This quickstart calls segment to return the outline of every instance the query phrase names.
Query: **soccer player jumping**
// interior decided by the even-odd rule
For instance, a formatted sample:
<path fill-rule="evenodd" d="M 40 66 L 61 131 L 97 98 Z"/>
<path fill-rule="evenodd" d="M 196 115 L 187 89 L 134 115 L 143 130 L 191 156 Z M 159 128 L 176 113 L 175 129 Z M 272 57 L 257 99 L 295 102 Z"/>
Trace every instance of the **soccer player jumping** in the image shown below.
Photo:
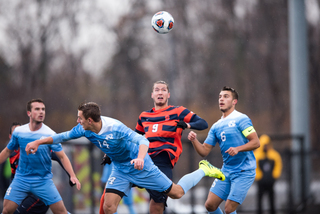
<path fill-rule="evenodd" d="M 172 170 L 179 158 L 183 150 L 181 140 L 183 130 L 188 129 L 203 130 L 208 128 L 208 123 L 193 112 L 182 106 L 177 106 L 167 105 L 170 97 L 169 87 L 167 83 L 163 81 L 158 81 L 153 84 L 151 96 L 155 106 L 150 110 L 142 112 L 139 117 L 135 131 L 145 136 L 150 141 L 148 153 L 154 163 L 166 176 L 172 180 Z M 162 214 L 165 208 L 168 196 L 163 193 L 149 189 L 147 189 L 150 195 L 150 205 L 149 210 L 150 214 Z"/>
<path fill-rule="evenodd" d="M 79 124 L 69 131 L 54 135 L 50 137 L 34 141 L 28 144 L 25 149 L 28 154 L 35 153 L 41 144 L 47 144 L 58 143 L 82 137 L 85 137 L 110 157 L 114 165 L 113 169 L 107 183 L 104 203 L 103 208 L 105 214 L 111 214 L 116 212 L 120 201 L 123 196 L 128 194 L 133 184 L 143 188 L 152 189 L 160 192 L 164 192 L 170 197 L 174 199 L 181 198 L 187 191 L 198 183 L 204 176 L 224 178 L 223 173 L 206 161 L 201 161 L 199 165 L 199 169 L 181 178 L 177 185 L 174 183 L 154 165 L 149 155 L 147 154 L 149 142 L 146 138 L 130 129 L 118 120 L 109 117 L 101 116 L 100 108 L 96 103 L 90 102 L 81 104 L 78 108 L 78 117 L 77 121 Z"/>

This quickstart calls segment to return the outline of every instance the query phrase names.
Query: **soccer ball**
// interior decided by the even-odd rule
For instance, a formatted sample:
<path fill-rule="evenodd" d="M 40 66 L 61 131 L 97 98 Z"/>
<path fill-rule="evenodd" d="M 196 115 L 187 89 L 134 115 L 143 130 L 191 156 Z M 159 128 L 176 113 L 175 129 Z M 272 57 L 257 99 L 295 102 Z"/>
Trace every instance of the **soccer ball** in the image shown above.
<path fill-rule="evenodd" d="M 161 34 L 165 34 L 171 31 L 173 27 L 174 23 L 174 20 L 170 13 L 169 13 L 165 11 L 161 11 L 154 14 L 154 15 L 151 20 L 151 24 L 153 28 L 156 32 Z"/>

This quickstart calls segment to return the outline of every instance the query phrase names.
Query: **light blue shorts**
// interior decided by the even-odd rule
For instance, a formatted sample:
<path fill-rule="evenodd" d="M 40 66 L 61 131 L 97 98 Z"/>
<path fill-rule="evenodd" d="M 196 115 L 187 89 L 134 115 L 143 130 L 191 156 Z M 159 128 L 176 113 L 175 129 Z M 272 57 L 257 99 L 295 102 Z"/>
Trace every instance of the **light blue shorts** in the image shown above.
<path fill-rule="evenodd" d="M 240 204 L 243 202 L 246 196 L 249 189 L 253 183 L 255 178 L 255 170 L 249 170 L 241 172 L 233 173 L 222 172 L 224 173 L 226 177 L 225 181 L 220 181 L 222 180 L 215 179 L 211 187 L 210 191 L 222 199 L 226 201 L 228 199 L 236 202 Z"/>
<path fill-rule="evenodd" d="M 106 189 L 112 189 L 117 190 L 123 193 L 128 196 L 132 186 L 134 184 L 139 187 L 155 190 L 161 192 L 165 191 L 172 185 L 172 181 L 162 172 L 153 164 L 152 168 L 145 170 L 146 169 L 141 170 L 137 170 L 132 173 L 124 173 L 119 170 L 113 169 L 109 178 L 106 185 Z"/>
<path fill-rule="evenodd" d="M 34 181 L 27 181 L 16 176 L 13 180 L 6 192 L 4 199 L 6 199 L 14 202 L 20 205 L 21 203 L 28 195 L 30 193 L 34 194 L 36 196 L 47 205 L 50 205 L 62 200 L 62 199 L 56 187 L 51 179 L 40 180 Z"/>

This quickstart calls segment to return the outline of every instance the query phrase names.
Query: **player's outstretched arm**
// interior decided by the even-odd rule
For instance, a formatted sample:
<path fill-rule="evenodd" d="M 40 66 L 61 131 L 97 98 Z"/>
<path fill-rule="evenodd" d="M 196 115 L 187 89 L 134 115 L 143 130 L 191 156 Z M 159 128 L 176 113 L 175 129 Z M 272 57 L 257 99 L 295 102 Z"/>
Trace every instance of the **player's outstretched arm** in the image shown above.
<path fill-rule="evenodd" d="M 199 142 L 199 140 L 197 138 L 197 134 L 195 132 L 191 131 L 188 135 L 188 138 L 192 143 L 195 149 L 200 156 L 205 157 L 208 155 L 213 147 L 214 146 L 208 145 L 210 144 L 203 143 L 203 144 Z"/>
<path fill-rule="evenodd" d="M 27 155 L 32 154 L 34 154 L 37 150 L 39 146 L 39 145 L 46 144 L 51 144 L 53 143 L 53 139 L 52 137 L 48 137 L 43 139 L 38 140 L 28 143 L 25 149 L 25 150 L 27 154 Z"/>
<path fill-rule="evenodd" d="M 69 159 L 63 150 L 62 151 L 56 152 L 55 153 L 58 157 L 60 160 L 65 170 L 69 173 L 70 177 L 70 181 L 75 184 L 76 184 L 78 190 L 82 189 L 81 188 L 81 185 L 75 174 L 70 161 Z"/>

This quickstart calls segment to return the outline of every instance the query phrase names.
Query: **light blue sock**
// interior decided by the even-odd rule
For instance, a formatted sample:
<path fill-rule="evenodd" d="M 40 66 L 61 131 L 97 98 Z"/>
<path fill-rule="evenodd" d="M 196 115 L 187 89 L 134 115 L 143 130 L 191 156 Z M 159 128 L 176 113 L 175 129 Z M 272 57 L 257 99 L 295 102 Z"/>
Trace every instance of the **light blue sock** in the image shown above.
<path fill-rule="evenodd" d="M 237 214 L 237 212 L 235 211 L 233 212 L 229 214 Z"/>
<path fill-rule="evenodd" d="M 128 205 L 129 213 L 132 214 L 136 214 L 135 210 L 133 206 L 134 205 Z"/>
<path fill-rule="evenodd" d="M 197 170 L 191 173 L 187 174 L 180 179 L 177 184 L 181 186 L 183 189 L 185 194 L 186 194 L 188 190 L 189 190 L 199 182 L 205 175 L 204 171 L 200 169 Z"/>
<path fill-rule="evenodd" d="M 207 213 L 210 214 L 223 214 L 222 210 L 221 210 L 219 206 L 215 211 L 209 212 Z"/>

